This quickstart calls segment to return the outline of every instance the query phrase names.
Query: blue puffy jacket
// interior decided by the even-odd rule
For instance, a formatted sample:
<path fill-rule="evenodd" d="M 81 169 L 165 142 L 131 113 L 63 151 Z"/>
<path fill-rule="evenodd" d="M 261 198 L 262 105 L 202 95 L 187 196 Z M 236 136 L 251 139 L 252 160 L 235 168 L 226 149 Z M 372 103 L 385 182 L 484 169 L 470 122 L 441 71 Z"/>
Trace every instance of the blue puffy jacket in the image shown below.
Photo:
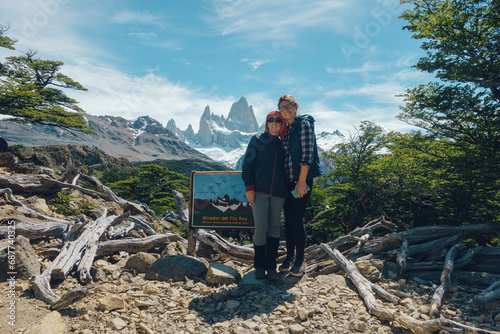
<path fill-rule="evenodd" d="M 267 133 L 253 136 L 246 150 L 242 167 L 242 177 L 246 187 L 247 191 L 252 190 L 265 193 L 273 196 L 285 198 L 287 193 L 285 185 L 284 153 L 282 147 L 282 143 L 280 139 Z"/>

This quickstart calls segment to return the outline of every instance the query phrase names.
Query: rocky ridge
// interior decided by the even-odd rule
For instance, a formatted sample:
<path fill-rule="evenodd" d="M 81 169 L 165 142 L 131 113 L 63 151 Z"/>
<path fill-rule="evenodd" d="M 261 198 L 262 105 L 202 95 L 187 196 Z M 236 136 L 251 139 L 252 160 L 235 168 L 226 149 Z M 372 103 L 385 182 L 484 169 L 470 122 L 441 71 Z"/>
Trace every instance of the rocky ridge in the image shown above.
<path fill-rule="evenodd" d="M 140 117 L 135 120 L 127 120 L 121 117 L 103 116 L 94 116 L 86 114 L 89 126 L 97 135 L 77 133 L 62 129 L 34 124 L 22 124 L 5 121 L 0 121 L 0 136 L 8 142 L 9 146 L 16 145 L 22 145 L 27 147 L 53 145 L 82 145 L 99 148 L 107 154 L 119 158 L 125 158 L 133 162 L 138 161 L 149 161 L 157 159 L 173 160 L 192 159 L 215 162 L 210 158 L 186 144 L 165 128 L 157 121 L 147 116 Z"/>

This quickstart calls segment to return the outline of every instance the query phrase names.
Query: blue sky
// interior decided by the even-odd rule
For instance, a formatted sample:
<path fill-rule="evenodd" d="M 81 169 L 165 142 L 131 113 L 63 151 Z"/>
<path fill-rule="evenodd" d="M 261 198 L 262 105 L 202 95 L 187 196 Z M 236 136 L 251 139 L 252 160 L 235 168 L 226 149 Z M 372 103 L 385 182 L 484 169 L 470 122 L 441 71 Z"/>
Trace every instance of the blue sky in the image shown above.
<path fill-rule="evenodd" d="M 267 113 L 276 108 L 277 101 L 282 94 L 292 94 L 302 107 L 300 112 L 314 115 L 318 132 L 339 130 L 348 134 L 364 120 L 370 120 L 389 129 L 404 132 L 412 128 L 395 118 L 403 101 L 399 96 L 406 88 L 430 81 L 431 77 L 412 68 L 421 56 L 420 41 L 411 39 L 411 34 L 402 28 L 406 22 L 398 18 L 404 8 L 395 0 L 286 0 L 217 0 L 213 1 L 191 0 L 109 0 L 105 1 L 47 0 L 18 0 L 0 2 L 0 24 L 11 24 L 7 36 L 17 39 L 17 51 L 36 50 L 42 59 L 62 60 L 65 64 L 61 71 L 88 88 L 87 92 L 68 91 L 68 95 L 80 101 L 80 106 L 91 115 L 112 115 L 132 119 L 147 114 L 165 125 L 172 117 L 182 130 L 191 124 L 197 132 L 200 116 L 208 104 L 213 114 L 228 116 L 231 105 L 244 96 L 253 107 L 259 123 L 263 122 Z M 0 49 L 0 58 L 19 53 Z"/>

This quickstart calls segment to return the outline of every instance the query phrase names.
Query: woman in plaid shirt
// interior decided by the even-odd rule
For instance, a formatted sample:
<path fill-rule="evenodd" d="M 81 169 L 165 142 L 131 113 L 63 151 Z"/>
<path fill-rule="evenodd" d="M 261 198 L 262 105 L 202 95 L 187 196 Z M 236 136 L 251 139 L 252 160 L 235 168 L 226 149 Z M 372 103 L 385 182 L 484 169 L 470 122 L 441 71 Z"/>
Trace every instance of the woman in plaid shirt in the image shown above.
<path fill-rule="evenodd" d="M 314 118 L 309 115 L 298 115 L 297 111 L 299 106 L 295 99 L 290 95 L 284 95 L 279 100 L 278 107 L 287 124 L 287 130 L 283 139 L 283 146 L 285 157 L 285 167 L 287 190 L 287 195 L 284 206 L 287 256 L 285 260 L 279 268 L 279 270 L 294 276 L 301 276 L 305 270 L 304 254 L 306 239 L 306 234 L 303 219 L 313 185 L 313 179 L 321 174 L 318 152 L 314 130 Z"/>

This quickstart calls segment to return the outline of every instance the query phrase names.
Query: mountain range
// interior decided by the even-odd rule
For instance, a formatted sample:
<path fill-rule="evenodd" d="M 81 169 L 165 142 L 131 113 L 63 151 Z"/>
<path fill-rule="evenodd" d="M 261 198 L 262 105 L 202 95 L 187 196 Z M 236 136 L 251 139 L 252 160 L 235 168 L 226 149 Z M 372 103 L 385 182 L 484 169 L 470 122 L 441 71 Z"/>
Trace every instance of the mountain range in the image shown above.
<path fill-rule="evenodd" d="M 193 159 L 210 162 L 216 161 L 232 169 L 239 169 L 238 162 L 244 154 L 248 143 L 253 135 L 263 131 L 264 123 L 259 126 L 252 107 L 242 96 L 237 102 L 233 103 L 227 117 L 217 115 L 211 112 L 210 107 L 206 106 L 200 118 L 198 132 L 195 133 L 191 124 L 184 130 L 178 129 L 174 119 L 169 120 L 165 126 L 148 116 L 142 116 L 134 120 L 127 120 L 121 117 L 111 116 L 99 116 L 85 115 L 90 128 L 97 132 L 97 136 L 72 132 L 68 130 L 59 128 L 34 124 L 23 124 L 0 120 L 0 136 L 7 141 L 9 145 L 19 144 L 25 146 L 66 145 L 70 144 L 79 145 L 95 146 L 112 156 L 120 158 L 128 158 L 131 162 L 150 161 L 161 159 L 171 160 Z M 320 151 L 331 150 L 335 144 L 342 141 L 344 137 L 340 132 L 336 131 L 330 133 L 324 132 L 317 135 L 317 140 Z"/>

